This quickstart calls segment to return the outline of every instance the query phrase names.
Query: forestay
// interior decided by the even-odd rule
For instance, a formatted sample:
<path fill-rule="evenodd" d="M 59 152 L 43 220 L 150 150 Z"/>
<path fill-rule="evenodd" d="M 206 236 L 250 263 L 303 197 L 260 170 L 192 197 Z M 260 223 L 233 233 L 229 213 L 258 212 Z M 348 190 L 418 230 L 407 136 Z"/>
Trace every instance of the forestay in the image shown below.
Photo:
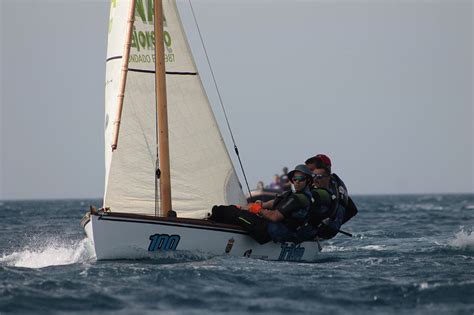
<path fill-rule="evenodd" d="M 118 144 L 118 148 L 112 153 L 110 145 L 113 137 L 113 126 L 116 115 L 117 99 L 126 29 L 129 1 L 115 0 L 111 6 L 106 76 L 106 116 L 105 135 L 106 179 L 104 206 L 110 207 L 112 212 L 123 212 L 155 215 L 156 123 L 154 60 L 153 1 L 137 0 L 124 102 Z M 172 195 L 173 209 L 182 217 L 203 218 L 213 204 L 242 204 L 245 200 L 242 190 L 206 96 L 183 31 L 175 1 L 163 0 L 167 96 L 171 169 Z"/>

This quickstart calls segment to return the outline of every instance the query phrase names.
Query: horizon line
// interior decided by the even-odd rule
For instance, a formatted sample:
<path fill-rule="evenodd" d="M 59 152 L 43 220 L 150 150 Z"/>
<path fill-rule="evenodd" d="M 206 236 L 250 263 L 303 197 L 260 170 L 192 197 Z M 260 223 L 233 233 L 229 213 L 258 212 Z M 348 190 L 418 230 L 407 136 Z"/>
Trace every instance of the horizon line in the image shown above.
<path fill-rule="evenodd" d="M 355 196 L 368 197 L 375 196 L 373 197 L 380 196 L 411 196 L 434 195 L 474 195 L 474 192 L 427 192 L 425 193 L 358 193 L 350 194 L 350 196 Z M 103 200 L 103 197 L 30 197 L 32 198 L 26 197 L 28 198 L 0 198 L 0 202 L 19 201 L 55 201 L 76 200 L 80 201 L 87 200 Z"/>

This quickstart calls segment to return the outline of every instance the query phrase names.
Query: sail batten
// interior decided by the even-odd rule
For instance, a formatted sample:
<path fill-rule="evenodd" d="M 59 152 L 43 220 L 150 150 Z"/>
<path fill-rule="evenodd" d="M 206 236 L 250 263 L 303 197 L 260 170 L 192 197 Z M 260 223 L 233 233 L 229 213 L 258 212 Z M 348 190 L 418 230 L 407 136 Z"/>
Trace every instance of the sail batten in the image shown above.
<path fill-rule="evenodd" d="M 214 204 L 242 204 L 245 200 L 240 184 L 224 143 L 204 90 L 180 21 L 175 1 L 163 0 L 163 7 L 165 20 L 163 33 L 165 48 L 166 87 L 169 131 L 171 178 L 173 208 L 181 217 L 201 218 L 206 215 Z M 125 212 L 155 215 L 156 127 L 155 115 L 154 56 L 154 44 L 153 17 L 148 14 L 154 10 L 148 6 L 152 1 L 138 1 L 135 15 L 127 78 L 119 138 L 119 147 L 113 154 L 109 152 L 112 137 L 110 117 L 115 117 L 117 109 L 113 103 L 118 91 L 121 59 L 118 58 L 125 39 L 127 1 L 112 2 L 107 61 L 106 90 L 106 126 L 105 130 L 106 164 L 106 186 L 103 206 L 110 207 L 113 212 Z"/>

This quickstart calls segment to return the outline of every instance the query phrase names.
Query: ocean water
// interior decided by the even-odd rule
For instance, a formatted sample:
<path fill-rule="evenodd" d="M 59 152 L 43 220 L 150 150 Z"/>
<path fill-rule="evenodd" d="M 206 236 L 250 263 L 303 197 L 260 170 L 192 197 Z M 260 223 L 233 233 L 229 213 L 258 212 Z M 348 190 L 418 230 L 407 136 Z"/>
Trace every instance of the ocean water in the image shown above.
<path fill-rule="evenodd" d="M 354 196 L 360 213 L 343 228 L 355 234 L 352 238 L 342 235 L 324 243 L 320 260 L 315 263 L 272 262 L 243 258 L 201 256 L 178 258 L 97 262 L 87 249 L 89 245 L 79 224 L 81 218 L 89 204 L 99 205 L 101 200 L 19 201 L 0 201 L 0 314 L 14 313 L 51 314 L 59 313 L 112 314 L 205 314 L 212 313 L 241 314 L 250 313 L 273 314 L 368 314 L 474 314 L 474 195 L 414 195 L 410 196 Z"/>

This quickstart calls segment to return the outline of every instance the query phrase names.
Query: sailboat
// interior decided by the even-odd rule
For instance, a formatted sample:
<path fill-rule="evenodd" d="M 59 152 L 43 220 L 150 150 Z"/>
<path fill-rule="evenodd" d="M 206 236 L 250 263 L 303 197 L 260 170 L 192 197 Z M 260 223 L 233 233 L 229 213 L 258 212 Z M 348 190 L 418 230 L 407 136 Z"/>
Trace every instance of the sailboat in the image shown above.
<path fill-rule="evenodd" d="M 226 204 L 245 205 L 246 201 L 238 178 L 206 95 L 183 29 L 175 0 L 125 0 L 112 2 L 110 17 L 106 66 L 105 129 L 105 192 L 102 209 L 90 208 L 81 222 L 97 260 L 144 258 L 152 254 L 187 253 L 240 256 L 270 260 L 311 261 L 316 259 L 321 249 L 318 242 L 257 244 L 240 226 L 215 223 L 206 219 L 213 205 Z"/>

